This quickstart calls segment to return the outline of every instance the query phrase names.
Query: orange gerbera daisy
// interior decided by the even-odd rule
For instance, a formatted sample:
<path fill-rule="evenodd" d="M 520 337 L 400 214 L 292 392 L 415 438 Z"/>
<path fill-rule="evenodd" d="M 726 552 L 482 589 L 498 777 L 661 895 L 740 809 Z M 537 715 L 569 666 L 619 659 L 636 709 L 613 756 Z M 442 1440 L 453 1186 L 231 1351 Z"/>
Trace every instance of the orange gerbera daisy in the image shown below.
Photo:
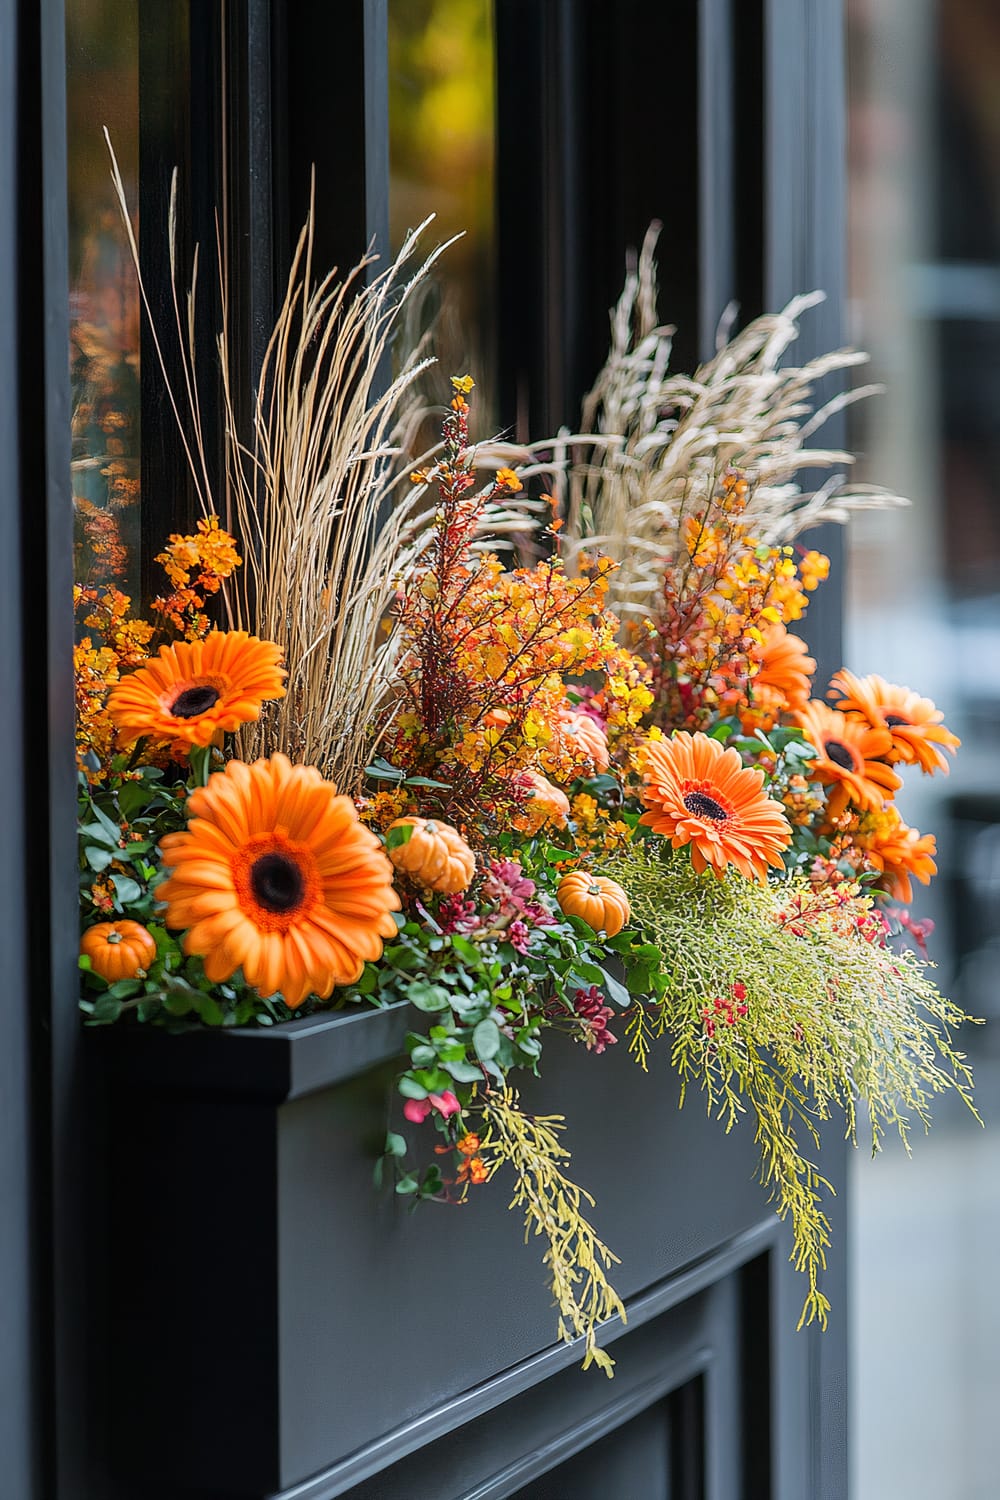
<path fill-rule="evenodd" d="M 843 668 L 832 680 L 830 694 L 842 693 L 837 706 L 842 710 L 859 714 L 875 727 L 889 730 L 892 742 L 888 759 L 919 765 L 926 775 L 939 770 L 948 773 L 949 767 L 944 751 L 953 755 L 962 742 L 943 725 L 943 713 L 936 708 L 933 702 L 904 687 L 889 683 L 876 674 L 861 678 Z"/>
<path fill-rule="evenodd" d="M 203 956 L 206 976 L 214 983 L 225 981 L 240 967 L 247 982 L 265 996 L 279 992 L 289 1006 L 296 1007 L 311 993 L 326 999 L 334 987 L 358 980 L 366 960 L 376 961 L 398 928 L 391 914 L 401 903 L 392 885 L 393 869 L 374 833 L 360 823 L 352 799 L 338 793 L 314 767 L 294 766 L 281 753 L 249 765 L 233 760 L 189 796 L 192 819 L 185 831 L 164 836 L 159 848 L 172 873 L 156 894 L 166 904 L 165 923 L 173 929 L 186 929 L 184 952 Z"/>
<path fill-rule="evenodd" d="M 670 739 L 646 744 L 643 750 L 643 789 L 640 796 L 647 810 L 639 821 L 670 839 L 674 849 L 690 843 L 693 867 L 701 874 L 708 866 L 721 879 L 729 862 L 747 878 L 766 882 L 768 866 L 782 867 L 781 851 L 791 842 L 791 830 L 782 809 L 763 789 L 764 775 L 759 768 L 745 768 L 738 752 L 701 733 L 678 732 Z"/>
<path fill-rule="evenodd" d="M 202 747 L 209 745 L 219 732 L 235 730 L 241 724 L 258 718 L 263 701 L 284 697 L 284 670 L 280 665 L 281 647 L 242 631 L 212 632 L 203 639 L 161 647 L 158 656 L 117 683 L 108 698 L 108 710 L 125 744 L 142 736 Z"/>
<path fill-rule="evenodd" d="M 796 720 L 819 753 L 808 765 L 809 779 L 821 781 L 830 787 L 827 806 L 830 818 L 839 818 L 850 801 L 872 811 L 879 811 L 902 783 L 900 778 L 883 759 L 890 753 L 892 741 L 889 730 L 875 728 L 857 718 L 851 718 L 815 699 L 795 714 Z"/>
<path fill-rule="evenodd" d="M 936 873 L 936 841 L 933 835 L 924 835 L 904 824 L 896 808 L 890 805 L 879 815 L 870 831 L 859 840 L 871 865 L 883 874 L 885 887 L 890 895 L 908 906 L 913 900 L 911 876 L 926 885 Z"/>
<path fill-rule="evenodd" d="M 759 655 L 759 669 L 750 682 L 751 704 L 742 716 L 745 730 L 750 733 L 757 724 L 766 730 L 772 727 L 782 714 L 804 708 L 809 701 L 816 662 L 809 656 L 806 644 L 801 638 L 789 632 L 782 623 L 770 625 L 765 634 Z"/>

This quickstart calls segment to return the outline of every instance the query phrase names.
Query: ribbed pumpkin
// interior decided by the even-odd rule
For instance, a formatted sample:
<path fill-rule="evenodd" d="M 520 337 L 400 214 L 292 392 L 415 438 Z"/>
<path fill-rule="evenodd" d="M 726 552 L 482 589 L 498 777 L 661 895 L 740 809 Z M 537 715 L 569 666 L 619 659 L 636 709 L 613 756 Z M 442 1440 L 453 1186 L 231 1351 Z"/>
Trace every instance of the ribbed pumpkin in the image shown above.
<path fill-rule="evenodd" d="M 80 953 L 89 957 L 92 971 L 110 983 L 134 978 L 152 964 L 156 957 L 156 942 L 145 926 L 132 920 L 121 920 L 96 924 L 85 931 L 80 941 Z"/>
<path fill-rule="evenodd" d="M 475 875 L 475 855 L 461 834 L 453 826 L 441 821 L 411 816 L 395 820 L 387 830 L 410 827 L 412 831 L 406 842 L 387 846 L 388 855 L 395 868 L 425 887 L 438 893 L 455 894 L 467 889 Z"/>
<path fill-rule="evenodd" d="M 563 913 L 581 918 L 597 932 L 604 932 L 609 938 L 618 934 L 629 920 L 631 913 L 628 897 L 621 886 L 609 878 L 595 875 L 583 870 L 567 873 L 560 881 L 557 891 L 557 898 Z"/>
<path fill-rule="evenodd" d="M 564 738 L 590 759 L 596 772 L 603 773 L 609 769 L 610 757 L 606 733 L 596 721 L 584 712 L 565 710 L 560 713 L 556 729 L 556 741 Z"/>

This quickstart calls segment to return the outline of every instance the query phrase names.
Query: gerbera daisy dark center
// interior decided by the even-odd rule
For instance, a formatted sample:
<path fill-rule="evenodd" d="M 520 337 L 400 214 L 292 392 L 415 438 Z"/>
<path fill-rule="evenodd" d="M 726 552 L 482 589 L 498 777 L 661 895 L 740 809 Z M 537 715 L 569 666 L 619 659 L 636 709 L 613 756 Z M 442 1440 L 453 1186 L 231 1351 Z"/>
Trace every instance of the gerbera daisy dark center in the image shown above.
<path fill-rule="evenodd" d="M 903 725 L 908 726 L 911 721 L 905 717 L 897 714 L 884 714 L 884 722 L 886 727 L 893 728 Z"/>
<path fill-rule="evenodd" d="M 305 893 L 305 882 L 301 869 L 294 859 L 276 852 L 261 855 L 252 865 L 250 871 L 250 883 L 255 898 L 260 905 L 270 912 L 284 914 L 293 910 L 300 904 Z"/>
<path fill-rule="evenodd" d="M 728 817 L 727 811 L 720 803 L 704 792 L 696 791 L 690 791 L 683 796 L 683 801 L 687 810 L 696 816 L 708 818 L 714 821 L 725 821 Z"/>
<path fill-rule="evenodd" d="M 855 759 L 850 749 L 840 741 L 835 739 L 827 739 L 824 743 L 824 747 L 827 758 L 843 769 L 848 770 L 855 770 Z"/>
<path fill-rule="evenodd" d="M 170 712 L 175 717 L 185 719 L 195 718 L 207 712 L 217 703 L 221 695 L 215 687 L 207 684 L 200 684 L 182 690 L 172 702 Z"/>

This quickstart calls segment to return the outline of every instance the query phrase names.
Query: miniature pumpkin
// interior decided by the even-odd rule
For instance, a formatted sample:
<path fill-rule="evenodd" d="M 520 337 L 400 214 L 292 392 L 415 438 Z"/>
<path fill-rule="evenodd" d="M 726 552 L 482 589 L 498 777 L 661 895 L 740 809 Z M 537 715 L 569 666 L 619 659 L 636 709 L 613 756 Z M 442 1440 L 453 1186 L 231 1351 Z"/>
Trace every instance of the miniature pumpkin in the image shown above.
<path fill-rule="evenodd" d="M 134 978 L 152 964 L 156 957 L 156 943 L 151 933 L 140 923 L 131 920 L 98 923 L 85 931 L 80 941 L 80 953 L 89 957 L 92 971 L 110 983 Z"/>
<path fill-rule="evenodd" d="M 514 820 L 514 827 L 532 836 L 550 822 L 559 827 L 565 827 L 570 811 L 570 804 L 566 794 L 539 772 L 532 770 L 525 770 L 517 773 L 521 783 L 530 794 L 523 810 Z"/>
<path fill-rule="evenodd" d="M 628 921 L 631 914 L 629 899 L 621 886 L 609 878 L 594 875 L 582 869 L 567 874 L 561 879 L 557 891 L 558 903 L 565 914 L 580 917 L 597 932 L 603 932 L 611 938 L 619 933 Z"/>
<path fill-rule="evenodd" d="M 567 709 L 562 711 L 559 716 L 556 735 L 557 741 L 565 737 L 570 744 L 589 758 L 596 772 L 603 773 L 609 769 L 610 759 L 606 733 L 598 723 L 588 714 Z"/>
<path fill-rule="evenodd" d="M 454 894 L 467 890 L 475 874 L 475 854 L 458 830 L 445 822 L 412 816 L 395 820 L 387 831 L 390 835 L 393 829 L 409 827 L 412 831 L 406 842 L 394 844 L 390 838 L 386 851 L 395 868 L 405 873 L 418 883 L 436 892 Z"/>

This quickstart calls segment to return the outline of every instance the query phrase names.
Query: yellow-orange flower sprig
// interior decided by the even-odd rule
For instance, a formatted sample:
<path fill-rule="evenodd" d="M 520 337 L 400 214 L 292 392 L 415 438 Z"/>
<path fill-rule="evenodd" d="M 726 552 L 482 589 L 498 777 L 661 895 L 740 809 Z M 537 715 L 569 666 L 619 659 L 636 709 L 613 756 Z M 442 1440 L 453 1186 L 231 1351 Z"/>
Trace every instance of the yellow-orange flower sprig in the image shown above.
<path fill-rule="evenodd" d="M 751 494 L 750 480 L 736 471 L 727 471 L 706 509 L 682 518 L 676 553 L 665 568 L 661 601 L 652 623 L 653 629 L 640 636 L 639 650 L 651 661 L 656 722 L 666 728 L 701 729 L 719 714 L 749 714 L 749 727 L 774 719 L 798 704 L 786 700 L 783 688 L 790 685 L 793 698 L 802 699 L 799 672 L 814 669 L 803 647 L 793 680 L 777 663 L 775 629 L 799 619 L 807 606 L 808 595 L 828 572 L 828 560 L 817 552 L 804 553 L 797 562 L 793 547 L 762 545 L 742 518 Z M 761 714 L 754 709 L 753 682 L 766 668 L 770 638 L 773 679 L 762 684 Z M 793 665 L 786 652 L 784 667 Z"/>
<path fill-rule="evenodd" d="M 172 587 L 168 593 L 153 600 L 152 611 L 166 621 L 184 639 L 190 641 L 201 638 L 211 627 L 206 611 L 207 600 L 219 592 L 222 584 L 242 564 L 232 536 L 220 528 L 218 517 L 213 515 L 198 521 L 196 532 L 188 535 L 171 534 L 167 548 L 155 559 L 163 566 Z"/>
<path fill-rule="evenodd" d="M 132 614 L 132 600 L 113 584 L 75 584 L 74 605 L 79 635 L 74 654 L 78 766 L 94 781 L 103 776 L 110 758 L 124 743 L 108 710 L 108 698 L 123 674 L 141 668 L 148 660 L 156 628 L 148 621 Z M 192 642 L 208 632 L 211 625 L 204 611 L 207 596 L 216 593 L 240 561 L 232 536 L 220 529 L 216 516 L 200 522 L 193 536 L 174 536 L 160 559 L 176 586 L 174 592 L 158 602 L 160 616 Z M 110 529 L 100 525 L 98 532 L 113 547 Z M 109 568 L 114 555 L 106 557 Z"/>
<path fill-rule="evenodd" d="M 473 494 L 475 481 L 468 441 L 468 402 L 460 389 L 444 421 L 444 456 L 436 471 L 440 497 L 434 539 L 399 609 L 406 647 L 399 675 L 407 700 L 386 753 L 396 767 L 448 785 L 421 797 L 421 805 L 462 826 L 509 827 L 522 820 L 530 800 L 531 775 L 540 775 L 562 785 L 607 767 L 612 743 L 633 732 L 651 700 L 641 664 L 617 643 L 618 622 L 606 607 L 611 560 L 597 558 L 578 577 L 568 577 L 558 557 L 507 572 L 497 556 L 472 549 L 487 496 Z M 599 673 L 606 691 L 603 724 L 577 716 L 566 682 Z M 519 481 L 510 471 L 499 470 L 494 492 L 509 493 Z"/>

